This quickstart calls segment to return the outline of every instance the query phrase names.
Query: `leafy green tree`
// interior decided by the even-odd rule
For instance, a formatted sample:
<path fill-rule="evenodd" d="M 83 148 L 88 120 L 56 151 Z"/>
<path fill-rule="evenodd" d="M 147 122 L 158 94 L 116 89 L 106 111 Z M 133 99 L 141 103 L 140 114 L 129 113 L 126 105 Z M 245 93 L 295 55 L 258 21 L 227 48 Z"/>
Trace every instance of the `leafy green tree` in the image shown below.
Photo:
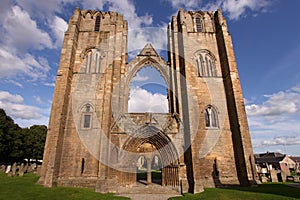
<path fill-rule="evenodd" d="M 16 124 L 14 122 L 12 118 L 6 115 L 5 111 L 2 109 L 0 109 L 0 162 L 12 162 L 21 161 L 25 159 L 25 158 L 30 159 L 42 159 L 47 130 L 47 127 L 43 125 L 35 125 L 28 128 L 21 128 Z"/>
<path fill-rule="evenodd" d="M 31 158 L 38 159 L 42 159 L 43 155 L 44 148 L 46 137 L 47 131 L 47 127 L 44 125 L 33 125 L 35 126 L 31 126 L 29 130 L 29 140 L 31 143 Z"/>
<path fill-rule="evenodd" d="M 13 152 L 16 148 L 15 144 L 20 143 L 19 138 L 15 137 L 18 136 L 18 132 L 22 129 L 16 124 L 15 124 L 12 118 L 6 115 L 5 111 L 2 109 L 0 109 L 0 161 L 5 162 L 9 162 L 15 159 L 13 158 L 15 157 L 19 157 Z"/>

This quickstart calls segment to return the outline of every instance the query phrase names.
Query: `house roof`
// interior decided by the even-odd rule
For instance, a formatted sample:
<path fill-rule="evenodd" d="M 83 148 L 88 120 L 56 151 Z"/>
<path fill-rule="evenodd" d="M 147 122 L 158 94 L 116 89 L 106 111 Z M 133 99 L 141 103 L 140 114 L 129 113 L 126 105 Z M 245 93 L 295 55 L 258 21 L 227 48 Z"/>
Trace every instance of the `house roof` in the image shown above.
<path fill-rule="evenodd" d="M 257 164 L 264 163 L 278 163 L 284 159 L 286 155 L 284 154 L 279 153 L 275 152 L 266 152 L 268 153 L 256 154 L 255 155 L 255 161 Z"/>
<path fill-rule="evenodd" d="M 295 162 L 300 162 L 300 156 L 291 156 L 290 158 Z"/>
<path fill-rule="evenodd" d="M 265 163 L 271 163 L 269 164 L 274 163 L 278 163 L 284 159 L 284 157 L 264 157 L 262 158 L 255 158 L 255 162 L 258 164 Z"/>

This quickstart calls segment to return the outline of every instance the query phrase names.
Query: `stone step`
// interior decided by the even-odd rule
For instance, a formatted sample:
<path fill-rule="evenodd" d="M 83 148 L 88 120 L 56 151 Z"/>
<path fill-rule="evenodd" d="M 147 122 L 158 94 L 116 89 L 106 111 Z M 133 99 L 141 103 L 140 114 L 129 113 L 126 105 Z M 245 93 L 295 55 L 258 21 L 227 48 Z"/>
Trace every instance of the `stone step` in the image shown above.
<path fill-rule="evenodd" d="M 163 186 L 157 185 L 137 185 L 139 186 L 134 186 L 130 188 L 122 188 L 118 190 L 118 193 L 121 194 L 121 193 L 124 194 L 172 194 L 176 195 L 180 194 L 179 189 L 178 187 Z"/>

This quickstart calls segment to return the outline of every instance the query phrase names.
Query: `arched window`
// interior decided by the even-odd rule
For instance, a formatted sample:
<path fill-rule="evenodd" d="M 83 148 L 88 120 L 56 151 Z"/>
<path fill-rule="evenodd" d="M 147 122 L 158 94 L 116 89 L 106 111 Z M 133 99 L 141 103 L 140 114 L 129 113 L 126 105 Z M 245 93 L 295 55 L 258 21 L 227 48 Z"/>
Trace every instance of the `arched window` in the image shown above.
<path fill-rule="evenodd" d="M 88 52 L 85 56 L 85 60 L 83 61 L 84 65 L 84 70 L 82 70 L 83 72 L 87 74 L 92 73 L 100 73 L 101 61 L 102 57 L 100 51 L 99 53 L 98 49 L 92 49 L 88 51 Z"/>
<path fill-rule="evenodd" d="M 198 16 L 197 15 L 195 19 L 196 25 L 196 31 L 198 32 L 202 32 L 202 22 L 200 17 Z"/>
<path fill-rule="evenodd" d="M 100 25 L 101 19 L 99 15 L 96 17 L 95 25 L 94 30 L 95 31 L 99 31 L 100 29 Z"/>
<path fill-rule="evenodd" d="M 218 127 L 217 118 L 217 113 L 215 109 L 211 106 L 207 106 L 209 107 L 205 110 L 204 116 L 205 114 L 205 123 L 207 128 L 216 128 Z"/>
<path fill-rule="evenodd" d="M 198 75 L 199 77 L 204 75 L 203 60 L 201 56 L 202 55 L 199 55 L 196 60 L 197 68 Z"/>
<path fill-rule="evenodd" d="M 206 76 L 210 76 L 209 62 L 209 59 L 206 55 L 205 60 L 206 72 Z"/>
<path fill-rule="evenodd" d="M 213 76 L 213 68 L 211 59 L 209 59 L 209 76 Z"/>
<path fill-rule="evenodd" d="M 90 73 L 91 66 L 92 60 L 92 52 L 91 51 L 87 53 L 85 57 L 85 73 Z"/>
<path fill-rule="evenodd" d="M 101 60 L 101 56 L 98 51 L 97 53 L 96 51 L 95 56 L 94 69 L 94 73 L 100 73 L 100 66 Z"/>
<path fill-rule="evenodd" d="M 200 77 L 217 77 L 218 75 L 216 65 L 216 60 L 215 58 L 209 51 L 205 50 L 201 50 L 197 52 L 195 56 L 197 71 L 197 75 Z"/>
<path fill-rule="evenodd" d="M 82 112 L 82 124 L 81 122 L 82 126 L 80 126 L 84 129 L 90 129 L 92 126 L 92 108 L 90 104 L 86 104 L 83 109 Z"/>
<path fill-rule="evenodd" d="M 210 127 L 210 121 L 209 112 L 207 108 L 205 111 L 205 117 L 206 127 Z"/>

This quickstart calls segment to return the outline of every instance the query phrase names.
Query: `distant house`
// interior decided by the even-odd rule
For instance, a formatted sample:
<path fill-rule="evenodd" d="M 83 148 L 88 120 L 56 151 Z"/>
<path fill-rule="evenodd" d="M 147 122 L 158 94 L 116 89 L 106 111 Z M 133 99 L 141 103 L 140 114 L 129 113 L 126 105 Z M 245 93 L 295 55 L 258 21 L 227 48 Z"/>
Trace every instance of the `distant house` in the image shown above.
<path fill-rule="evenodd" d="M 285 181 L 285 178 L 282 177 L 291 176 L 290 169 L 294 169 L 296 165 L 295 161 L 285 154 L 278 153 L 274 152 L 266 152 L 268 153 L 256 154 L 255 155 L 255 161 L 258 174 L 265 177 L 270 177 L 271 173 L 271 169 L 277 173 L 278 179 L 280 181 Z"/>
<path fill-rule="evenodd" d="M 290 158 L 295 162 L 295 166 L 293 167 L 295 172 L 298 174 L 299 172 L 300 174 L 300 156 L 296 157 L 292 156 Z"/>

